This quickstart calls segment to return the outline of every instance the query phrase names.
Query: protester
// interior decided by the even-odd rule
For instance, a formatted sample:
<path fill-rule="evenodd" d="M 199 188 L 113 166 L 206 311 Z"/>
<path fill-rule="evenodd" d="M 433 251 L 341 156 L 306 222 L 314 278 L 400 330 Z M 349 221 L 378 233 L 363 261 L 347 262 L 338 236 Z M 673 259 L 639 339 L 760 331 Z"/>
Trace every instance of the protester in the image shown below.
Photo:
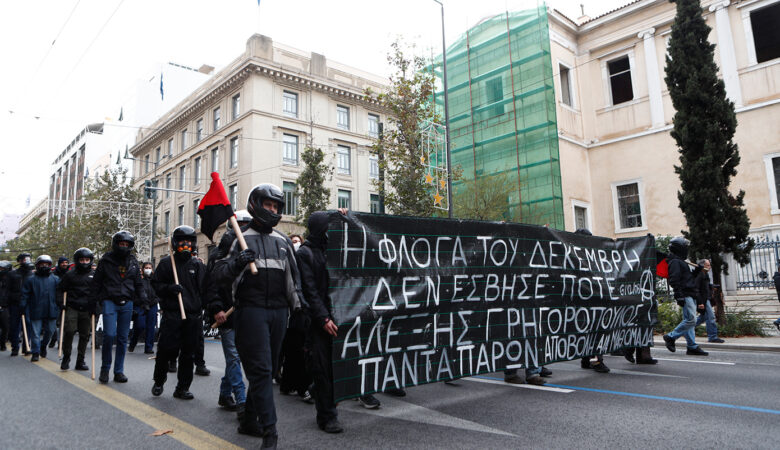
<path fill-rule="evenodd" d="M 603 360 L 603 354 L 598 354 L 600 355 L 596 355 L 596 361 L 592 361 L 592 357 L 583 357 L 581 360 L 581 369 L 592 369 L 596 372 L 601 373 L 608 373 L 610 370 L 606 365 Z M 575 232 L 575 234 L 585 235 L 588 236 L 592 236 L 592 232 L 586 228 L 578 228 Z"/>
<path fill-rule="evenodd" d="M 9 333 L 9 327 L 10 323 L 9 318 L 9 306 L 11 290 L 12 279 L 10 275 L 12 268 L 12 264 L 8 261 L 0 261 L 0 351 L 6 351 L 7 349 L 6 342 L 8 341 Z"/>
<path fill-rule="evenodd" d="M 92 295 L 90 309 L 94 312 L 99 301 L 102 307 L 103 326 L 102 362 L 99 379 L 100 383 L 107 383 L 112 363 L 112 351 L 116 340 L 116 352 L 114 364 L 114 382 L 123 383 L 128 381 L 124 371 L 124 361 L 134 300 L 144 305 L 147 299 L 140 273 L 140 267 L 136 258 L 132 253 L 135 241 L 133 235 L 126 231 L 119 231 L 112 236 L 112 250 L 103 255 L 99 262 L 93 278 Z"/>
<path fill-rule="evenodd" d="M 31 261 L 31 254 L 25 252 L 18 255 L 16 260 L 19 266 L 9 274 L 10 279 L 9 294 L 9 320 L 10 339 L 12 350 L 10 356 L 17 356 L 19 352 L 20 343 L 22 331 L 22 316 L 24 312 L 21 306 L 21 296 L 22 286 L 25 280 L 33 276 L 33 270 L 34 266 Z M 25 342 L 23 346 L 23 354 L 30 354 L 30 349 L 26 347 L 30 342 Z M 25 326 L 30 330 L 29 317 L 25 317 L 26 322 Z"/>
<path fill-rule="evenodd" d="M 703 259 L 698 262 L 700 270 L 695 280 L 698 292 L 697 301 L 698 316 L 695 327 L 697 327 L 706 321 L 706 329 L 709 343 L 722 343 L 726 342 L 718 337 L 718 330 L 714 311 L 712 307 L 712 287 L 709 277 L 709 272 L 711 268 L 710 260 Z"/>
<path fill-rule="evenodd" d="M 147 302 L 142 305 L 134 305 L 134 321 L 129 340 L 128 351 L 133 352 L 140 338 L 144 341 L 144 354 L 154 354 L 154 338 L 157 325 L 158 305 L 159 299 L 151 284 L 151 279 L 153 275 L 153 264 L 150 262 L 144 262 L 142 270 L 142 281 L 147 297 Z"/>
<path fill-rule="evenodd" d="M 685 260 L 688 255 L 689 244 L 688 240 L 682 237 L 676 237 L 670 241 L 669 247 L 670 253 L 667 258 L 668 270 L 668 280 L 674 292 L 674 296 L 677 302 L 683 309 L 683 319 L 673 331 L 663 336 L 667 349 L 672 352 L 676 352 L 675 340 L 681 336 L 685 337 L 687 344 L 687 354 L 705 356 L 709 353 L 701 349 L 695 342 L 694 330 L 696 323 L 696 298 L 698 294 L 695 281 L 695 275 Z"/>
<path fill-rule="evenodd" d="M 303 239 L 300 235 L 296 234 L 292 234 L 289 236 L 291 241 L 293 244 L 295 250 L 297 251 L 303 243 Z"/>
<path fill-rule="evenodd" d="M 242 229 L 248 248 L 241 251 L 237 241 L 232 243 L 227 257 L 217 262 L 215 268 L 217 282 L 234 285 L 236 344 L 249 384 L 245 415 L 238 428 L 239 433 L 263 437 L 263 448 L 275 448 L 278 438 L 271 375 L 275 373 L 287 322 L 289 309 L 295 310 L 301 307 L 302 295 L 300 289 L 300 280 L 292 243 L 286 235 L 274 229 L 281 218 L 280 213 L 285 203 L 283 191 L 273 184 L 266 183 L 255 186 L 248 196 L 247 209 L 253 218 L 252 222 Z M 249 262 L 256 262 L 258 274 L 252 276 L 248 266 Z"/>
<path fill-rule="evenodd" d="M 177 376 L 178 382 L 172 397 L 190 401 L 194 396 L 189 390 L 193 377 L 193 354 L 199 337 L 202 333 L 202 296 L 207 268 L 197 259 L 192 257 L 191 252 L 196 245 L 196 231 L 190 226 L 179 226 L 173 231 L 171 240 L 172 254 L 161 259 L 152 277 L 152 284 L 159 298 L 162 311 L 162 318 L 153 378 L 152 394 L 157 397 L 163 393 L 163 386 L 167 379 L 168 363 L 178 356 L 179 368 Z M 187 318 L 181 317 L 180 298 Z M 171 257 L 175 263 L 175 269 L 178 276 L 178 284 L 175 277 Z"/>
<path fill-rule="evenodd" d="M 60 280 L 51 270 L 52 260 L 48 255 L 41 255 L 35 261 L 35 275 L 26 279 L 23 285 L 20 306 L 31 322 L 30 334 L 32 358 L 32 362 L 38 361 L 40 356 L 46 357 L 45 351 L 46 347 L 42 343 L 41 339 L 43 330 L 48 330 L 48 335 L 52 335 L 59 311 L 56 300 L 56 290 Z"/>
<path fill-rule="evenodd" d="M 53 268 L 53 272 L 61 281 L 63 277 L 70 269 L 70 262 L 68 258 L 64 256 L 60 256 L 58 259 L 57 266 Z M 49 348 L 53 348 L 57 345 L 58 341 L 58 333 L 63 331 L 58 329 L 61 327 L 61 323 L 57 320 L 55 330 L 50 336 L 46 336 L 42 339 Z"/>
<path fill-rule="evenodd" d="M 61 308 L 65 308 L 65 316 L 64 327 L 61 331 L 63 334 L 61 370 L 68 370 L 71 359 L 73 335 L 78 331 L 79 337 L 75 369 L 81 371 L 90 370 L 85 363 L 86 348 L 91 334 L 91 317 L 89 303 L 94 272 L 91 267 L 94 259 L 93 253 L 88 248 L 79 248 L 73 255 L 75 266 L 74 270 L 65 272 L 58 287 L 58 303 Z"/>

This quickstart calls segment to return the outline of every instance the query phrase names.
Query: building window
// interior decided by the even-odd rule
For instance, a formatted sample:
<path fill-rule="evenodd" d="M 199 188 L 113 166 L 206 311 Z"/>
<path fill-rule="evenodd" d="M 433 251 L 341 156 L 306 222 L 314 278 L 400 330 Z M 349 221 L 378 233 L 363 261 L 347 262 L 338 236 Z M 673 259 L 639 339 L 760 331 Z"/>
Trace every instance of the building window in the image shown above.
<path fill-rule="evenodd" d="M 499 77 L 486 81 L 485 85 L 486 93 L 486 104 L 489 105 L 503 101 L 503 87 L 502 78 Z M 504 114 L 504 104 L 502 103 L 489 108 L 489 117 L 499 116 Z"/>
<path fill-rule="evenodd" d="M 180 178 L 179 185 L 179 189 L 181 190 L 185 190 L 186 188 L 186 166 L 181 166 L 179 170 L 179 180 Z"/>
<path fill-rule="evenodd" d="M 166 211 L 164 214 L 164 227 L 165 235 L 168 236 L 170 235 L 170 211 Z"/>
<path fill-rule="evenodd" d="M 298 95 L 295 93 L 287 91 L 283 91 L 283 113 L 290 117 L 298 117 Z"/>
<path fill-rule="evenodd" d="M 177 220 L 178 225 L 176 226 L 180 226 L 184 225 L 184 207 L 183 205 L 179 205 L 177 210 L 178 214 L 178 222 Z"/>
<path fill-rule="evenodd" d="M 166 174 L 166 181 L 165 186 L 166 184 L 166 189 L 171 189 L 172 187 L 172 177 L 171 173 L 167 173 L 169 174 Z M 166 191 L 165 197 L 168 198 L 170 198 L 170 191 Z"/>
<path fill-rule="evenodd" d="M 237 205 L 238 191 L 237 184 L 233 184 L 229 186 L 229 190 L 228 194 L 229 196 L 229 200 L 231 203 L 231 205 Z"/>
<path fill-rule="evenodd" d="M 375 114 L 368 114 L 368 135 L 373 138 L 379 138 L 379 116 Z"/>
<path fill-rule="evenodd" d="M 298 136 L 287 134 L 283 134 L 283 163 L 293 165 L 298 165 Z"/>
<path fill-rule="evenodd" d="M 193 219 L 192 217 L 193 228 L 197 229 L 198 228 L 200 224 L 199 220 L 200 218 L 198 214 L 197 215 L 199 204 L 199 200 L 194 200 L 192 205 L 193 209 Z"/>
<path fill-rule="evenodd" d="M 588 207 L 577 204 L 573 204 L 574 215 L 575 229 L 590 229 L 590 226 L 588 216 Z"/>
<path fill-rule="evenodd" d="M 631 75 L 631 69 L 628 55 L 608 62 L 607 65 L 612 105 L 616 105 L 622 103 L 630 101 L 634 98 Z"/>
<path fill-rule="evenodd" d="M 159 146 L 155 151 L 155 160 L 158 164 L 161 160 L 161 149 Z"/>
<path fill-rule="evenodd" d="M 296 186 L 295 183 L 285 181 L 283 184 L 283 189 L 285 204 L 285 206 L 283 210 L 283 214 L 295 216 L 296 214 L 297 216 L 298 198 L 294 195 Z"/>
<path fill-rule="evenodd" d="M 613 185 L 617 211 L 616 221 L 618 226 L 618 230 L 627 230 L 641 228 L 645 226 L 642 215 L 642 209 L 640 191 L 640 187 L 638 182 L 631 182 L 617 185 Z"/>
<path fill-rule="evenodd" d="M 384 210 L 380 195 L 376 194 L 370 194 L 370 212 L 374 214 L 384 214 Z"/>
<path fill-rule="evenodd" d="M 149 171 L 150 161 L 150 156 L 148 153 L 144 158 L 144 172 L 146 175 Z"/>
<path fill-rule="evenodd" d="M 379 177 L 379 167 L 378 156 L 376 155 L 372 155 L 370 156 L 369 157 L 369 177 L 373 179 L 378 179 Z"/>
<path fill-rule="evenodd" d="M 750 22 L 756 59 L 756 63 L 760 63 L 780 57 L 780 30 L 777 25 L 780 24 L 780 3 L 776 3 L 768 6 L 750 11 Z"/>
<path fill-rule="evenodd" d="M 216 131 L 221 127 L 221 109 L 218 107 L 213 110 L 213 130 Z"/>
<path fill-rule="evenodd" d="M 196 185 L 200 184 L 201 178 L 201 165 L 202 161 L 201 157 L 197 157 L 194 162 L 194 185 Z"/>
<path fill-rule="evenodd" d="M 235 120 L 240 114 L 240 94 L 237 94 L 232 97 L 232 120 Z"/>
<path fill-rule="evenodd" d="M 351 209 L 351 191 L 339 189 L 338 192 L 338 208 L 342 208 Z"/>
<path fill-rule="evenodd" d="M 351 150 L 349 146 L 338 145 L 337 150 L 337 166 L 338 174 L 349 175 L 351 174 Z"/>
<path fill-rule="evenodd" d="M 350 128 L 349 112 L 349 108 L 345 106 L 338 105 L 336 109 L 337 111 L 337 128 L 344 130 L 349 130 Z"/>
<path fill-rule="evenodd" d="M 211 150 L 211 172 L 218 172 L 219 170 L 219 148 L 215 148 Z"/>
<path fill-rule="evenodd" d="M 187 129 L 183 129 L 181 133 L 181 147 L 179 151 L 184 152 L 187 147 Z M 172 153 L 169 152 L 169 157 Z"/>
<path fill-rule="evenodd" d="M 203 138 L 203 119 L 199 119 L 196 123 L 196 142 L 200 142 Z"/>
<path fill-rule="evenodd" d="M 561 90 L 561 102 L 568 106 L 573 107 L 573 98 L 572 87 L 571 70 L 567 67 L 559 63 L 559 70 Z"/>
<path fill-rule="evenodd" d="M 230 168 L 237 168 L 238 164 L 238 152 L 239 150 L 238 137 L 235 137 L 230 140 Z"/>
<path fill-rule="evenodd" d="M 170 138 L 167 143 L 167 153 L 170 158 L 173 154 L 173 146 L 174 148 L 173 142 L 173 138 Z"/>
<path fill-rule="evenodd" d="M 771 214 L 780 214 L 780 154 L 775 153 L 763 156 L 766 170 L 766 174 L 770 192 L 770 208 Z"/>

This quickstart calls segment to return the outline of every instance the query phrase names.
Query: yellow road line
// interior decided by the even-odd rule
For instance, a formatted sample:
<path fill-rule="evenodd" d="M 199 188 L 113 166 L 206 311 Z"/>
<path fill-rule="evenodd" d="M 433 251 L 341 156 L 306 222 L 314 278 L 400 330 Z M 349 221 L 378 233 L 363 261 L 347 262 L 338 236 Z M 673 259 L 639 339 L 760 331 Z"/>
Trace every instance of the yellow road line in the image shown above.
<path fill-rule="evenodd" d="M 36 365 L 118 409 L 155 429 L 174 429 L 173 433 L 167 435 L 194 449 L 240 449 L 241 447 L 220 438 L 190 424 L 109 387 L 99 384 L 87 377 L 71 371 L 61 371 L 55 362 L 42 358 Z"/>

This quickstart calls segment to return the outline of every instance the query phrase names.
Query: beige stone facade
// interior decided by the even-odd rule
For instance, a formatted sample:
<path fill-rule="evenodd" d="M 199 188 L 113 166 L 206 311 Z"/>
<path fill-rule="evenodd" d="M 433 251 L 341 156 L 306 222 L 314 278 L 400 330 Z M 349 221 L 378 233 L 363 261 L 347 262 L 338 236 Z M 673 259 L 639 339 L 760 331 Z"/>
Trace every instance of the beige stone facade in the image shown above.
<path fill-rule="evenodd" d="M 664 0 L 638 0 L 598 18 L 572 20 L 553 10 L 549 11 L 551 50 L 555 85 L 566 229 L 573 229 L 584 222 L 595 234 L 616 237 L 638 236 L 646 233 L 678 235 L 687 225 L 676 201 L 680 182 L 672 167 L 679 163 L 677 149 L 670 133 L 674 112 L 664 78 L 665 55 L 676 5 Z M 780 144 L 780 57 L 761 49 L 767 35 L 758 22 L 772 19 L 780 10 L 780 0 L 741 1 L 702 1 L 703 14 L 712 31 L 710 41 L 716 44 L 715 57 L 729 97 L 735 102 L 739 125 L 734 140 L 739 146 L 741 161 L 731 189 L 746 191 L 745 202 L 753 233 L 780 234 L 780 207 L 777 196 L 780 179 L 775 180 L 774 167 L 780 167 Z"/>
<path fill-rule="evenodd" d="M 378 125 L 386 117 L 379 106 L 364 95 L 365 90 L 382 91 L 388 82 L 383 78 L 327 60 L 323 55 L 305 52 L 275 43 L 268 37 L 255 35 L 248 40 L 246 51 L 147 129 L 141 131 L 131 152 L 135 160 L 134 171 L 136 184 L 141 190 L 145 180 L 157 179 L 158 187 L 203 192 L 208 190 L 211 171 L 218 171 L 235 209 L 243 209 L 250 189 L 261 182 L 274 183 L 285 190 L 289 205 L 296 203 L 289 192 L 303 168 L 301 156 L 305 145 L 320 147 L 326 154 L 326 163 L 334 167 L 333 178 L 325 185 L 331 189 L 331 207 L 344 206 L 363 211 L 372 211 L 372 200 L 379 200 L 370 182 L 377 169 L 369 150 Z M 203 194 L 159 191 L 156 211 L 158 231 L 171 231 L 180 224 L 197 225 L 196 208 Z M 301 231 L 292 221 L 296 210 L 289 206 L 279 227 L 286 232 Z M 165 238 L 155 241 L 155 257 L 167 254 Z M 208 239 L 200 235 L 199 248 L 204 256 Z"/>

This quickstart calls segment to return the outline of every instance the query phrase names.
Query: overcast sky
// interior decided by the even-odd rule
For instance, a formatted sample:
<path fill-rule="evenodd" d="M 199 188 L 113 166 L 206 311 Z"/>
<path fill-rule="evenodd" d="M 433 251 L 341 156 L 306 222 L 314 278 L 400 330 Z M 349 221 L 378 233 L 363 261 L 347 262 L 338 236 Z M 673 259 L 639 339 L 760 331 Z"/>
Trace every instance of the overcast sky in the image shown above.
<path fill-rule="evenodd" d="M 0 127 L 4 140 L 0 148 L 0 214 L 25 212 L 28 197 L 32 206 L 47 194 L 49 173 L 52 161 L 85 125 L 116 116 L 136 80 L 150 76 L 156 64 L 169 61 L 193 67 L 209 64 L 219 69 L 243 53 L 248 36 L 256 32 L 270 36 L 275 41 L 307 51 L 322 53 L 329 59 L 382 75 L 387 75 L 386 54 L 390 44 L 398 35 L 422 48 L 441 49 L 440 8 L 433 0 L 261 0 L 260 6 L 253 0 L 42 0 L 38 1 L 5 1 L 0 4 L 0 57 L 4 68 L 0 73 Z M 447 42 L 451 43 L 470 26 L 489 15 L 536 6 L 537 0 L 445 0 Z M 595 16 L 625 4 L 629 0 L 551 0 L 546 3 L 574 18 L 581 16 L 579 4 L 584 3 L 586 15 Z"/>

